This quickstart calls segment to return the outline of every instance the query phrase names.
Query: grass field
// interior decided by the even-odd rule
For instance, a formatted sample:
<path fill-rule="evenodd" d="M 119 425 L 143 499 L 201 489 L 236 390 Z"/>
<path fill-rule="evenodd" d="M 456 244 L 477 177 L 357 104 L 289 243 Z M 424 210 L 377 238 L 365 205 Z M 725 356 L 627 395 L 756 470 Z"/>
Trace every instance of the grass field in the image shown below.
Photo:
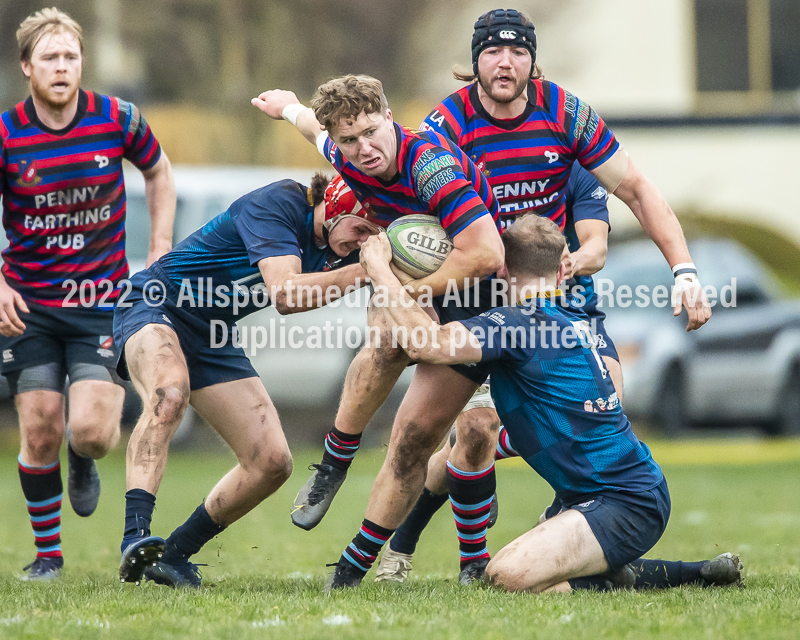
<path fill-rule="evenodd" d="M 534 596 L 504 594 L 484 588 L 465 588 L 458 586 L 455 529 L 448 509 L 438 514 L 422 538 L 410 584 L 391 587 L 373 584 L 373 570 L 359 591 L 322 595 L 326 563 L 335 562 L 361 522 L 371 482 L 383 456 L 382 450 L 362 450 L 329 516 L 311 533 L 292 527 L 288 515 L 293 495 L 307 477 L 306 466 L 319 455 L 314 450 L 295 453 L 295 472 L 285 488 L 209 544 L 196 559 L 207 564 L 202 592 L 175 591 L 153 585 L 120 585 L 116 578 L 124 503 L 124 465 L 119 452 L 100 462 L 104 493 L 97 513 L 87 520 L 76 517 L 65 500 L 63 526 L 64 578 L 56 584 L 29 584 L 18 580 L 22 566 L 33 560 L 33 539 L 17 477 L 15 457 L 11 452 L 0 453 L 0 614 L 0 638 L 267 638 L 470 638 L 799 638 L 800 629 L 800 441 L 762 444 L 705 441 L 696 443 L 653 445 L 656 458 L 661 458 L 672 492 L 673 510 L 668 530 L 650 556 L 691 560 L 713 557 L 723 551 L 741 552 L 746 568 L 747 588 L 707 590 L 690 588 L 661 592 L 630 592 Z M 154 519 L 154 533 L 165 535 L 184 520 L 234 460 L 223 454 L 176 453 L 170 459 Z M 508 460 L 499 466 L 500 521 L 490 532 L 490 550 L 496 550 L 530 527 L 551 497 L 550 489 L 524 465 Z"/>

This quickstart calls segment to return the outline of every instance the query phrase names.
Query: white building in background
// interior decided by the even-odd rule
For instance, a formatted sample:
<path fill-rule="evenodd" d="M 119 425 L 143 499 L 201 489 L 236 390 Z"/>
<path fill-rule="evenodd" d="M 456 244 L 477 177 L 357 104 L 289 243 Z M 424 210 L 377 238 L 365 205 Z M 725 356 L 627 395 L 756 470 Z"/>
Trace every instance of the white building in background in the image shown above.
<path fill-rule="evenodd" d="M 786 232 L 800 244 L 800 50 L 800 0 L 524 0 L 510 4 L 533 19 L 538 37 L 538 60 L 548 79 L 558 83 L 593 106 L 609 123 L 638 166 L 658 185 L 674 209 L 743 218 Z M 440 15 L 430 21 L 428 31 L 420 36 L 420 44 L 435 42 L 436 49 L 422 52 L 426 60 L 437 59 L 440 69 L 425 85 L 426 94 L 443 95 L 461 86 L 449 76 L 449 61 L 469 65 L 469 39 L 475 18 L 500 4 L 483 0 L 474 3 L 457 18 Z M 617 229 L 636 223 L 625 206 L 612 198 L 612 223 Z"/>

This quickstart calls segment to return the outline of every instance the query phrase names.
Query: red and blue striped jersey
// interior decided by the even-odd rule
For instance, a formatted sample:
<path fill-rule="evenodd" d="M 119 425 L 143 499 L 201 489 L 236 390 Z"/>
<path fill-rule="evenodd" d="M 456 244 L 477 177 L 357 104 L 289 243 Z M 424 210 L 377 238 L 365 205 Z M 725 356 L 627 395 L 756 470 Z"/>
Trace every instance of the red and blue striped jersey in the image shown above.
<path fill-rule="evenodd" d="M 466 86 L 448 97 L 429 114 L 421 126 L 423 130 L 438 132 L 458 145 L 487 177 L 499 205 L 502 224 L 505 228 L 521 215 L 532 212 L 551 218 L 563 230 L 565 226 L 566 194 L 571 165 L 576 160 L 587 169 L 597 168 L 610 158 L 620 147 L 613 134 L 590 106 L 555 84 L 542 80 L 531 80 L 528 86 L 528 102 L 521 116 L 511 120 L 499 120 L 491 116 L 481 104 L 476 83 Z"/>
<path fill-rule="evenodd" d="M 394 124 L 397 143 L 398 174 L 390 181 L 366 175 L 349 162 L 330 138 L 326 139 L 323 154 L 351 188 L 373 222 L 385 227 L 402 215 L 417 214 L 436 215 L 451 239 L 482 215 L 491 215 L 495 223 L 500 224 L 497 203 L 486 179 L 465 153 L 451 141 L 435 132 L 422 132 L 414 131 Z"/>
<path fill-rule="evenodd" d="M 137 107 L 117 98 L 80 90 L 76 116 L 65 129 L 54 131 L 39 121 L 31 97 L 0 115 L 0 195 L 3 201 L 3 225 L 10 245 L 2 254 L 2 272 L 8 284 L 29 301 L 49 306 L 60 306 L 70 289 L 64 287 L 66 280 L 92 281 L 97 287 L 102 280 L 110 280 L 116 289 L 106 302 L 115 301 L 118 294 L 117 283 L 129 276 L 125 252 L 125 225 L 126 203 L 121 159 L 126 158 L 142 170 L 154 167 L 161 155 L 160 146 Z"/>

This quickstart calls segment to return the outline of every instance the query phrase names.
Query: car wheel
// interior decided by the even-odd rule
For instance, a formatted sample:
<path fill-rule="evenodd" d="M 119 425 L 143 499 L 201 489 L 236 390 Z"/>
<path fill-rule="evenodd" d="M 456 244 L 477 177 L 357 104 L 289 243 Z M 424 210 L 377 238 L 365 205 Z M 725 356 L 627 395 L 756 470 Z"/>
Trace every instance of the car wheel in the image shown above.
<path fill-rule="evenodd" d="M 681 434 L 686 431 L 688 424 L 686 401 L 686 390 L 685 375 L 681 366 L 673 362 L 666 370 L 659 388 L 653 412 L 653 420 L 657 428 L 666 436 L 673 437 Z"/>
<path fill-rule="evenodd" d="M 766 425 L 764 430 L 768 435 L 777 436 L 795 436 L 800 435 L 800 364 L 794 364 L 779 396 L 776 417 Z"/>

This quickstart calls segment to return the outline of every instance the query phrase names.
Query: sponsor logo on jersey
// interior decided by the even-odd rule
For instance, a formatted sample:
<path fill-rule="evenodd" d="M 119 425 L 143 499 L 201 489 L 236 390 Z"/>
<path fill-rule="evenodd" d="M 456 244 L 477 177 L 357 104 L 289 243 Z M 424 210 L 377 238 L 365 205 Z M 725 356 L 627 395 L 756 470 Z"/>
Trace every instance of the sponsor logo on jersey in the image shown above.
<path fill-rule="evenodd" d="M 548 163 L 551 164 L 555 162 L 559 159 L 559 153 L 548 150 L 545 150 L 544 153 L 548 160 Z"/>
<path fill-rule="evenodd" d="M 13 353 L 11 349 L 7 349 L 3 350 L 3 362 L 12 362 L 14 361 L 14 357 Z"/>
<path fill-rule="evenodd" d="M 457 178 L 451 167 L 457 166 L 457 162 L 454 157 L 448 154 L 436 156 L 430 149 L 426 149 L 413 164 L 411 172 L 416 182 L 417 190 L 424 201 L 429 202 L 437 191 Z"/>
<path fill-rule="evenodd" d="M 99 340 L 100 346 L 104 349 L 110 349 L 113 345 L 113 336 L 106 336 L 100 335 Z"/>
<path fill-rule="evenodd" d="M 606 398 L 598 398 L 593 401 L 588 399 L 584 403 L 584 411 L 592 413 L 597 413 L 607 411 L 611 411 L 619 407 L 620 403 L 616 391 Z"/>
<path fill-rule="evenodd" d="M 517 32 L 513 30 L 503 30 L 498 34 L 501 39 L 507 40 L 511 40 L 517 38 Z"/>
<path fill-rule="evenodd" d="M 596 341 L 595 342 L 595 347 L 598 348 L 605 348 L 608 346 L 606 341 L 604 340 L 604 336 L 601 334 L 596 334 L 595 337 Z"/>
<path fill-rule="evenodd" d="M 580 507 L 585 508 L 589 506 L 595 502 L 595 500 L 589 500 L 591 501 L 584 502 L 577 505 L 576 506 Z"/>
<path fill-rule="evenodd" d="M 99 168 L 103 168 L 109 165 L 109 159 L 107 156 L 101 155 L 97 154 L 99 155 L 95 155 L 94 159 L 98 164 Z"/>
<path fill-rule="evenodd" d="M 487 319 L 499 325 L 505 325 L 505 317 L 502 313 L 498 312 L 493 312 L 487 315 Z"/>
<path fill-rule="evenodd" d="M 594 199 L 603 200 L 608 200 L 608 192 L 604 187 L 600 186 L 595 189 L 590 196 Z"/>
<path fill-rule="evenodd" d="M 114 352 L 108 349 L 98 348 L 97 353 L 102 357 L 109 358 L 114 356 Z"/>
<path fill-rule="evenodd" d="M 164 314 L 162 314 L 162 319 L 167 323 L 171 325 L 172 323 L 170 319 Z"/>
<path fill-rule="evenodd" d="M 34 185 L 40 183 L 42 178 L 37 175 L 37 165 L 35 157 L 30 157 L 28 158 L 23 158 L 19 160 L 19 169 L 20 175 L 18 183 L 26 185 Z"/>
<path fill-rule="evenodd" d="M 477 156 L 473 156 L 472 159 L 477 168 L 484 176 L 488 178 L 492 172 L 486 167 L 486 154 L 485 152 L 478 158 Z"/>

